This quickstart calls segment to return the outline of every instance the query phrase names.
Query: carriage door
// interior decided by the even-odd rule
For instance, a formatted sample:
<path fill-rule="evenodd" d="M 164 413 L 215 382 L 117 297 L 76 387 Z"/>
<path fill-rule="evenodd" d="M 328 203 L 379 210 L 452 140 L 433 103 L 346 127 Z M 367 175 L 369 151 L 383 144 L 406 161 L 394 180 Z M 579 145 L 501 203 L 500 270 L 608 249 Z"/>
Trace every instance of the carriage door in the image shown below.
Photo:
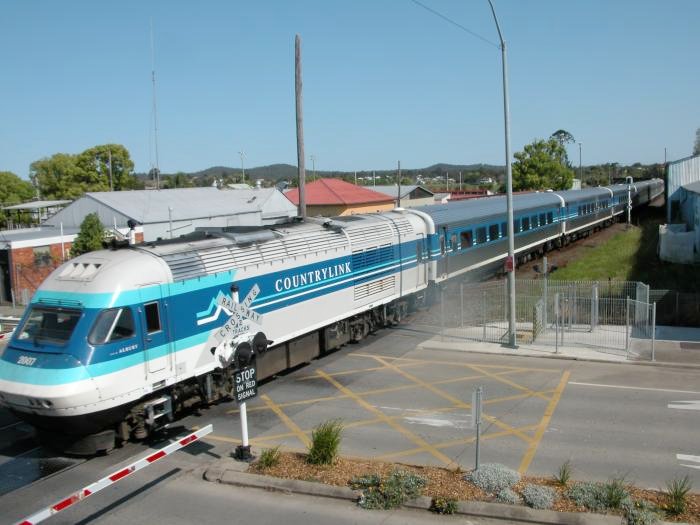
<path fill-rule="evenodd" d="M 155 380 L 165 376 L 170 368 L 171 350 L 170 339 L 168 335 L 165 303 L 160 292 L 153 293 L 154 289 L 161 290 L 159 285 L 152 286 L 141 290 L 141 321 L 144 350 L 144 358 L 146 362 L 146 370 L 149 377 Z"/>
<path fill-rule="evenodd" d="M 426 252 L 425 236 L 420 233 L 416 235 L 416 279 L 417 277 L 416 287 L 420 287 L 426 284 L 428 279 L 427 272 L 428 255 Z"/>
<path fill-rule="evenodd" d="M 447 244 L 449 240 L 448 238 L 447 227 L 442 227 L 439 234 L 439 246 L 440 252 L 438 261 L 438 273 L 437 277 L 446 277 L 448 273 L 448 261 Z"/>

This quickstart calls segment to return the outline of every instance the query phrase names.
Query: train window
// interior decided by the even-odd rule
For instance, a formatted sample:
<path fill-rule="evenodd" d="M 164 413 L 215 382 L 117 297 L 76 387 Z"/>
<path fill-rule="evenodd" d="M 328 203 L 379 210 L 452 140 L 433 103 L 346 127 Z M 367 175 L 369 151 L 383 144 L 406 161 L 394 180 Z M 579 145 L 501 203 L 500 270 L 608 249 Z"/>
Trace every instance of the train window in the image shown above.
<path fill-rule="evenodd" d="M 40 340 L 45 340 L 49 342 L 62 344 L 67 342 L 70 338 L 73 332 L 74 328 L 81 316 L 81 312 L 77 310 L 69 310 L 61 308 L 47 308 L 33 307 L 21 327 L 17 329 L 18 339 L 22 340 L 31 339 L 35 341 Z"/>
<path fill-rule="evenodd" d="M 539 216 L 539 224 L 540 226 L 544 226 L 547 222 L 546 221 L 546 215 L 545 213 L 541 213 Z"/>
<path fill-rule="evenodd" d="M 523 217 L 521 220 L 522 227 L 522 231 L 528 231 L 530 228 L 530 218 L 528 217 Z"/>
<path fill-rule="evenodd" d="M 513 228 L 514 228 L 514 232 L 519 232 L 521 223 L 520 219 L 514 219 Z M 507 235 L 507 230 L 506 233 Z"/>
<path fill-rule="evenodd" d="M 583 206 L 578 206 L 578 216 L 579 216 L 583 214 L 582 207 Z"/>
<path fill-rule="evenodd" d="M 503 223 L 501 223 L 500 229 L 501 233 L 501 237 L 506 237 L 508 233 L 507 230 L 507 223 L 505 222 Z"/>
<path fill-rule="evenodd" d="M 538 217 L 537 215 L 533 215 L 532 217 L 531 215 L 531 227 L 532 229 L 536 229 L 538 226 Z"/>
<path fill-rule="evenodd" d="M 471 229 L 466 231 L 462 231 L 460 235 L 461 245 L 461 249 L 470 248 L 473 244 L 473 237 Z"/>
<path fill-rule="evenodd" d="M 457 243 L 457 235 L 452 233 L 450 242 L 451 246 L 452 251 L 456 251 L 459 247 Z"/>
<path fill-rule="evenodd" d="M 107 309 L 101 312 L 92 327 L 87 340 L 94 345 L 103 344 L 132 337 L 134 334 L 134 324 L 132 312 L 130 308 Z"/>
<path fill-rule="evenodd" d="M 487 236 L 485 227 L 481 227 L 476 229 L 476 243 L 479 244 L 486 242 Z"/>
<path fill-rule="evenodd" d="M 547 212 L 547 224 L 552 224 L 553 222 L 553 212 Z"/>
<path fill-rule="evenodd" d="M 444 235 L 440 235 L 439 239 L 440 245 L 440 249 L 441 255 L 445 255 L 446 252 L 445 239 Z"/>
<path fill-rule="evenodd" d="M 147 333 L 149 334 L 157 332 L 161 330 L 158 302 L 153 302 L 144 305 L 144 310 L 146 319 Z"/>
<path fill-rule="evenodd" d="M 494 224 L 489 226 L 489 240 L 492 241 L 497 240 L 499 237 L 499 226 L 498 224 Z"/>

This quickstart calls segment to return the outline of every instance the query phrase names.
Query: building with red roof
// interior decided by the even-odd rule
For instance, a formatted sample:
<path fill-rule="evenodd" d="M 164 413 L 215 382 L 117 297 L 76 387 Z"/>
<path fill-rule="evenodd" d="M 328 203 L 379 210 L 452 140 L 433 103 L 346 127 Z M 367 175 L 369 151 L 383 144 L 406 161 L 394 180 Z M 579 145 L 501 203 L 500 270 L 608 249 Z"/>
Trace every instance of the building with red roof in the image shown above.
<path fill-rule="evenodd" d="M 355 185 L 336 178 L 322 178 L 306 184 L 306 194 L 307 216 L 337 216 L 364 213 L 370 213 L 394 209 L 395 201 L 391 196 L 377 192 L 365 187 Z M 299 205 L 299 192 L 297 187 L 286 191 L 285 195 L 292 203 Z"/>

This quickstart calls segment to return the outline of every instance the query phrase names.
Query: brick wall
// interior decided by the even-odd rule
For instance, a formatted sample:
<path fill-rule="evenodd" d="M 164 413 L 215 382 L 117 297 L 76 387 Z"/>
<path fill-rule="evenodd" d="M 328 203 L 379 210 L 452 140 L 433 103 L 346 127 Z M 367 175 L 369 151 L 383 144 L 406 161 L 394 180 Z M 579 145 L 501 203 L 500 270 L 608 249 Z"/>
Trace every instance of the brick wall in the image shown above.
<path fill-rule="evenodd" d="M 17 302 L 24 303 L 25 299 L 29 300 L 44 279 L 56 268 L 63 262 L 61 256 L 61 244 L 57 243 L 49 246 L 50 250 L 50 261 L 48 258 L 37 260 L 33 247 L 21 248 L 14 249 L 10 252 L 11 276 L 12 287 Z M 72 242 L 65 242 L 64 246 L 67 260 Z"/>

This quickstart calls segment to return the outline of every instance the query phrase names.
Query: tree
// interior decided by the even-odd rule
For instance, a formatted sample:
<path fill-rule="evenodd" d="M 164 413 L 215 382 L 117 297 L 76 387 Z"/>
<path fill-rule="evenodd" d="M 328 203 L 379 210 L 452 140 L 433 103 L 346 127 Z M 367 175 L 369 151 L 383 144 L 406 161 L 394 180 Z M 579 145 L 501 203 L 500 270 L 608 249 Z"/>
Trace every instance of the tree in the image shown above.
<path fill-rule="evenodd" d="M 138 187 L 138 182 L 133 174 L 134 165 L 130 158 L 128 151 L 123 146 L 115 144 L 108 144 L 90 148 L 77 155 L 58 153 L 49 158 L 45 158 L 34 162 L 30 167 L 30 177 L 39 190 L 42 198 L 53 199 L 74 199 L 90 191 L 110 191 L 109 170 L 109 159 L 111 151 L 112 167 L 112 185 L 115 190 L 123 190 Z"/>
<path fill-rule="evenodd" d="M 696 131 L 696 135 L 693 152 L 693 155 L 700 155 L 700 129 L 699 127 Z"/>
<path fill-rule="evenodd" d="M 12 172 L 6 171 L 0 171 L 0 206 L 5 206 L 22 203 L 32 199 L 36 193 L 31 183 L 22 179 Z M 6 220 L 6 214 L 0 209 L 0 224 L 5 224 Z"/>
<path fill-rule="evenodd" d="M 97 214 L 93 213 L 87 215 L 81 224 L 80 230 L 73 243 L 71 249 L 71 257 L 75 257 L 81 254 L 101 249 L 104 232 L 104 228 Z"/>
<path fill-rule="evenodd" d="M 562 129 L 559 129 L 553 133 L 550 137 L 551 139 L 555 139 L 560 145 L 565 146 L 566 144 L 570 144 L 575 142 L 574 136 L 567 131 Z"/>
<path fill-rule="evenodd" d="M 565 147 L 555 139 L 551 137 L 548 141 L 538 139 L 524 147 L 524 151 L 515 153 L 516 161 L 513 165 L 513 187 L 514 191 L 551 189 L 555 190 L 570 189 L 573 179 L 573 171 L 563 162 L 566 157 Z"/>

